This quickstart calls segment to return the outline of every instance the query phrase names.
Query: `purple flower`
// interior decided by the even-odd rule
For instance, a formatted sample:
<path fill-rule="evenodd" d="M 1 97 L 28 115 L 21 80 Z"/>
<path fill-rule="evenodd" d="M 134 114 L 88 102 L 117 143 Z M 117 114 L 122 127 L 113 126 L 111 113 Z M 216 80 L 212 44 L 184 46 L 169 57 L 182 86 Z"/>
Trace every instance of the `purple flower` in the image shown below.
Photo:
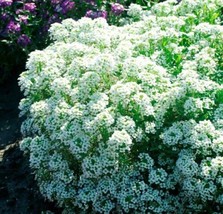
<path fill-rule="evenodd" d="M 51 25 L 53 23 L 57 22 L 61 22 L 61 20 L 58 14 L 54 14 L 56 15 L 51 16 L 48 21 L 48 24 Z"/>
<path fill-rule="evenodd" d="M 18 44 L 24 47 L 31 43 L 31 41 L 29 37 L 27 35 L 23 34 L 21 35 L 20 35 L 17 41 Z"/>
<path fill-rule="evenodd" d="M 61 16 L 60 18 L 58 14 L 54 14 L 53 16 L 49 17 L 47 22 L 42 29 L 42 32 L 45 33 L 47 32 L 51 25 L 52 24 L 56 22 L 60 23 L 61 21 Z"/>
<path fill-rule="evenodd" d="M 106 20 L 107 16 L 107 12 L 105 11 L 95 11 L 97 12 L 90 10 L 88 10 L 85 15 L 85 17 L 92 18 L 93 19 L 101 17 L 101 18 L 105 18 Z"/>
<path fill-rule="evenodd" d="M 97 18 L 97 12 L 91 11 L 93 10 L 88 10 L 85 15 L 85 17 L 92 18 L 93 19 Z"/>
<path fill-rule="evenodd" d="M 63 1 L 61 5 L 62 10 L 62 14 L 63 12 L 64 14 L 73 9 L 75 4 L 74 2 L 69 0 L 64 0 L 66 1 Z"/>
<path fill-rule="evenodd" d="M 107 11 L 98 11 L 98 17 L 100 17 L 106 19 L 107 19 Z"/>
<path fill-rule="evenodd" d="M 13 2 L 13 0 L 0 0 L 0 7 L 4 7 L 11 6 Z"/>
<path fill-rule="evenodd" d="M 19 23 L 15 23 L 15 22 L 11 20 L 8 24 L 6 28 L 9 33 L 15 33 L 20 31 L 21 30 L 20 25 Z"/>
<path fill-rule="evenodd" d="M 124 10 L 124 6 L 118 3 L 113 3 L 111 6 L 111 11 L 114 15 L 119 16 Z"/>
<path fill-rule="evenodd" d="M 0 17 L 1 20 L 5 21 L 10 18 L 9 14 L 5 13 L 3 13 Z"/>
<path fill-rule="evenodd" d="M 34 12 L 36 8 L 36 7 L 35 3 L 25 3 L 24 6 L 24 10 L 26 10 L 30 12 Z"/>
<path fill-rule="evenodd" d="M 65 14 L 66 13 L 74 8 L 75 4 L 73 1 L 68 0 L 64 0 L 62 3 L 58 4 L 57 5 L 55 9 L 56 12 Z M 56 0 L 53 1 L 56 3 Z M 50 0 L 52 1 L 54 0 Z"/>
<path fill-rule="evenodd" d="M 55 5 L 62 3 L 61 2 L 61 0 L 51 0 L 51 3 Z"/>

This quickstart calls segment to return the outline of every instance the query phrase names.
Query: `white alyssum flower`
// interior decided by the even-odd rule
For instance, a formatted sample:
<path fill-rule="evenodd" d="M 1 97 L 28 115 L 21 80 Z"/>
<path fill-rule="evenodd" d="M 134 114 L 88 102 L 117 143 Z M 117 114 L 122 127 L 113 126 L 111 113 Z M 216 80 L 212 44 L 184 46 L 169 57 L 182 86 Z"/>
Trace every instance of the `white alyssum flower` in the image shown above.
<path fill-rule="evenodd" d="M 142 7 L 140 5 L 131 3 L 128 9 L 128 10 L 127 14 L 131 17 L 135 19 L 139 19 L 141 17 L 142 13 Z"/>
<path fill-rule="evenodd" d="M 20 143 L 21 149 L 30 155 L 30 163 L 41 192 L 46 198 L 57 203 L 67 213 L 157 213 L 220 213 L 223 208 L 223 182 L 222 178 L 223 162 L 223 97 L 222 46 L 223 30 L 219 23 L 223 0 L 185 0 L 179 1 L 169 0 L 151 7 L 151 11 L 143 11 L 141 6 L 134 4 L 130 6 L 127 14 L 133 18 L 126 18 L 128 24 L 121 27 L 109 26 L 105 19 L 100 18 L 93 20 L 85 17 L 77 21 L 70 19 L 63 20 L 61 24 L 53 24 L 50 31 L 53 42 L 45 50 L 32 52 L 27 62 L 27 70 L 22 73 L 18 80 L 25 97 L 20 103 L 21 114 L 25 119 L 21 127 L 23 139 Z"/>
<path fill-rule="evenodd" d="M 109 139 L 108 143 L 108 147 L 112 149 L 110 150 L 115 150 L 119 152 L 126 152 L 130 150 L 131 148 L 132 142 L 131 138 L 128 133 L 124 130 L 120 130 L 122 131 L 115 131 L 111 137 Z"/>

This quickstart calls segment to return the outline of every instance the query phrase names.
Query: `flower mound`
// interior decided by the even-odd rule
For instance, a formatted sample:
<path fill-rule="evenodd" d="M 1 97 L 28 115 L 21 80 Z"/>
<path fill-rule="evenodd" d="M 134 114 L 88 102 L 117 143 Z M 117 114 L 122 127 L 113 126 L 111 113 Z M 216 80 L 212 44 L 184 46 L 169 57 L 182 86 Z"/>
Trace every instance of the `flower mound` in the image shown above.
<path fill-rule="evenodd" d="M 93 20 L 85 17 L 78 21 L 67 19 L 60 24 L 54 24 L 50 29 L 54 43 L 44 50 L 32 52 L 27 63 L 27 70 L 20 75 L 20 85 L 26 97 L 20 102 L 21 115 L 27 116 L 21 128 L 24 138 L 21 143 L 21 148 L 30 154 L 30 164 L 34 171 L 42 194 L 51 200 L 57 201 L 59 206 L 64 207 L 64 213 L 220 213 L 223 208 L 223 59 L 222 51 L 223 45 L 223 28 L 220 24 L 222 0 L 184 0 L 178 4 L 174 1 L 168 1 L 153 6 L 150 12 L 132 8 L 130 14 L 140 14 L 140 21 L 122 27 L 108 26 L 105 20 L 101 18 Z"/>

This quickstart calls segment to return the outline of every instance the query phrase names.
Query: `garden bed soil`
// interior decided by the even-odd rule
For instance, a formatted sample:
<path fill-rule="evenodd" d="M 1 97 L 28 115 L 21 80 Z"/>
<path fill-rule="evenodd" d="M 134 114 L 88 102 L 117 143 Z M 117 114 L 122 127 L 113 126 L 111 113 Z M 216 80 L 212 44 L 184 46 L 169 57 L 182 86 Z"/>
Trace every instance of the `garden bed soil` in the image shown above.
<path fill-rule="evenodd" d="M 53 213 L 61 213 L 60 209 L 56 207 L 56 205 L 44 199 L 39 192 L 33 173 L 29 166 L 29 158 L 23 154 L 19 147 L 19 142 L 21 139 L 20 128 L 22 120 L 18 116 L 19 112 L 18 105 L 22 95 L 20 92 L 17 79 L 19 75 L 15 75 L 0 85 L 0 214 L 33 214 L 46 213 L 43 211 L 50 211 Z"/>

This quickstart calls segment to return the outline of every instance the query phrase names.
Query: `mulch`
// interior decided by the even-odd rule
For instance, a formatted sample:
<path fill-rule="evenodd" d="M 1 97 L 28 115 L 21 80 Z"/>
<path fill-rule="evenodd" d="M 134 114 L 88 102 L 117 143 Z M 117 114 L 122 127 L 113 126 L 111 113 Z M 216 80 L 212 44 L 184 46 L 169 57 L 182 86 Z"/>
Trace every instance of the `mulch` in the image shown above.
<path fill-rule="evenodd" d="M 62 211 L 53 203 L 46 200 L 40 193 L 32 171 L 29 166 L 29 157 L 24 155 L 19 146 L 19 142 L 22 138 L 20 131 L 22 120 L 19 116 L 19 112 L 18 105 L 22 95 L 19 89 L 17 79 L 19 74 L 14 74 L 6 81 L 0 85 L 0 214 L 34 214 L 45 213 L 49 211 L 56 214 Z"/>

